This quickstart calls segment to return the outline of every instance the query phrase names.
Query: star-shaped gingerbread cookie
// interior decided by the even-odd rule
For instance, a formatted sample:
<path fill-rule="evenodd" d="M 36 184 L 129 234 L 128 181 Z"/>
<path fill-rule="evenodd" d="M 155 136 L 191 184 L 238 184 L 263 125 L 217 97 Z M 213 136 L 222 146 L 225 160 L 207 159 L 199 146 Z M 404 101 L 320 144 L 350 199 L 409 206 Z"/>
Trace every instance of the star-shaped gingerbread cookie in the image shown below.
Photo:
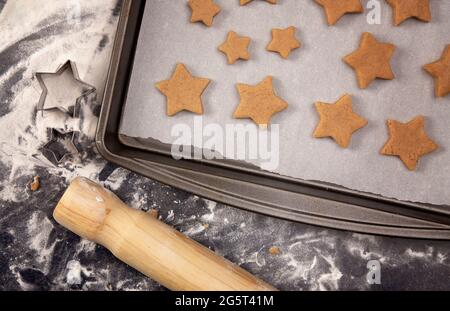
<path fill-rule="evenodd" d="M 443 97 L 450 93 L 450 44 L 446 46 L 446 47 L 442 55 L 441 59 L 433 63 L 424 66 L 424 68 L 428 73 L 434 77 L 435 81 L 435 93 L 437 97 Z"/>
<path fill-rule="evenodd" d="M 386 0 L 389 5 L 393 8 L 394 14 L 394 24 L 397 26 L 401 24 L 404 21 L 410 18 L 415 18 L 421 21 L 426 22 L 430 22 L 432 19 L 429 0 Z"/>
<path fill-rule="evenodd" d="M 395 78 L 394 74 L 391 67 L 390 62 L 396 48 L 393 44 L 379 42 L 372 34 L 367 32 L 362 34 L 362 38 L 359 49 L 344 58 L 344 61 L 355 70 L 357 76 L 359 87 L 363 89 L 367 88 L 374 80 L 378 78 L 380 79 L 391 80 Z"/>
<path fill-rule="evenodd" d="M 398 156 L 403 162 L 409 170 L 415 170 L 417 166 L 418 162 L 421 157 L 434 151 L 438 148 L 438 145 L 429 138 L 426 133 L 424 127 L 424 116 L 419 116 L 407 123 L 403 123 L 393 120 L 388 120 L 387 123 L 390 134 L 390 138 L 381 151 L 381 154 L 386 155 Z"/>
<path fill-rule="evenodd" d="M 192 23 L 198 22 L 202 22 L 204 24 L 209 27 L 212 25 L 214 17 L 221 12 L 221 8 L 212 0 L 189 0 L 188 3 L 192 11 L 191 20 Z"/>
<path fill-rule="evenodd" d="M 192 76 L 183 64 L 178 64 L 170 80 L 162 81 L 156 84 L 156 88 L 167 97 L 167 116 L 173 116 L 179 112 L 185 110 L 193 112 L 197 114 L 203 114 L 203 106 L 201 96 L 209 84 L 211 80 L 203 78 L 199 78 Z"/>
<path fill-rule="evenodd" d="M 330 104 L 319 102 L 315 103 L 316 109 L 320 117 L 320 122 L 316 128 L 314 133 L 314 137 L 317 138 L 329 137 L 333 138 L 338 145 L 346 149 L 350 145 L 352 134 L 358 130 L 364 127 L 368 124 L 368 121 L 353 112 L 352 101 L 352 97 L 347 94 L 342 97 L 334 104 Z"/>
<path fill-rule="evenodd" d="M 272 40 L 267 47 L 267 51 L 275 52 L 279 53 L 284 59 L 287 59 L 292 51 L 296 49 L 301 47 L 301 42 L 295 37 L 296 28 L 292 26 L 285 29 L 272 29 Z"/>
<path fill-rule="evenodd" d="M 254 0 L 240 0 L 240 4 L 241 6 L 246 5 L 249 3 L 253 1 Z M 267 0 L 265 1 L 271 4 L 277 4 L 277 0 Z"/>
<path fill-rule="evenodd" d="M 238 59 L 249 60 L 250 56 L 248 49 L 250 42 L 250 38 L 237 35 L 237 33 L 231 30 L 228 34 L 227 39 L 218 49 L 227 56 L 228 64 L 234 64 Z"/>
<path fill-rule="evenodd" d="M 361 0 L 338 0 L 340 1 L 332 0 L 315 0 L 319 5 L 323 6 L 327 19 L 328 25 L 335 25 L 345 14 L 354 13 L 363 13 L 364 9 L 361 3 Z"/>
<path fill-rule="evenodd" d="M 268 76 L 262 82 L 255 86 L 252 86 L 244 84 L 238 84 L 237 89 L 240 95 L 241 100 L 239 105 L 234 114 L 234 117 L 238 119 L 245 118 L 249 118 L 262 127 L 268 126 L 273 115 L 282 111 L 288 107 L 289 104 L 276 95 L 274 91 L 272 77 Z"/>

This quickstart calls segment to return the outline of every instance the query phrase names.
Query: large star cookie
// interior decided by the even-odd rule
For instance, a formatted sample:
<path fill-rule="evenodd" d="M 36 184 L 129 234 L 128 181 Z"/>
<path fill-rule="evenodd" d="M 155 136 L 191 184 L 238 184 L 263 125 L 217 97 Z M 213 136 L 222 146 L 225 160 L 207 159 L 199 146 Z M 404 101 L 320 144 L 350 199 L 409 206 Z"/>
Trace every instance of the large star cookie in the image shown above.
<path fill-rule="evenodd" d="M 415 18 L 421 21 L 426 22 L 430 22 L 432 18 L 429 0 L 386 0 L 388 4 L 392 6 L 394 13 L 394 22 L 396 26 L 400 25 L 404 21 L 410 18 Z"/>
<path fill-rule="evenodd" d="M 234 117 L 238 119 L 245 118 L 250 118 L 257 124 L 265 128 L 270 122 L 272 116 L 284 110 L 288 107 L 287 103 L 275 94 L 273 86 L 272 77 L 268 76 L 262 82 L 255 86 L 252 86 L 244 84 L 238 84 L 237 87 L 241 100 L 239 105 L 234 114 Z"/>
<path fill-rule="evenodd" d="M 388 120 L 387 123 L 390 133 L 390 138 L 381 151 L 381 154 L 386 155 L 398 156 L 403 162 L 409 170 L 415 170 L 418 162 L 421 157 L 434 151 L 438 148 L 438 145 L 429 138 L 425 132 L 424 127 L 424 116 L 419 116 L 407 123 L 403 123 L 393 120 Z"/>
<path fill-rule="evenodd" d="M 301 47 L 301 43 L 295 36 L 296 28 L 292 26 L 285 29 L 272 29 L 272 40 L 267 47 L 267 50 L 270 51 L 279 53 L 283 58 L 287 59 L 292 51 L 293 50 Z"/>
<path fill-rule="evenodd" d="M 442 55 L 441 59 L 433 63 L 424 66 L 424 69 L 434 77 L 435 81 L 435 93 L 437 97 L 443 97 L 450 93 L 450 44 L 446 46 L 446 47 Z"/>
<path fill-rule="evenodd" d="M 367 125 L 368 121 L 353 112 L 351 95 L 346 94 L 334 104 L 330 104 L 319 102 L 315 104 L 316 109 L 320 117 L 320 122 L 314 132 L 314 137 L 317 138 L 329 137 L 333 138 L 338 145 L 344 148 L 348 148 L 353 133 Z"/>
<path fill-rule="evenodd" d="M 178 64 L 170 80 L 162 81 L 156 84 L 156 88 L 167 97 L 167 115 L 172 116 L 184 110 L 190 111 L 199 114 L 203 114 L 203 106 L 201 96 L 209 84 L 211 80 L 203 78 L 199 78 L 192 76 L 183 64 Z"/>
<path fill-rule="evenodd" d="M 241 6 L 246 5 L 254 0 L 240 0 L 240 4 Z M 266 0 L 268 3 L 273 4 L 277 4 L 277 0 Z"/>
<path fill-rule="evenodd" d="M 227 59 L 229 64 L 234 64 L 238 59 L 249 60 L 250 56 L 248 49 L 250 42 L 250 38 L 238 36 L 233 30 L 228 33 L 227 39 L 219 48 L 220 51 L 227 55 Z"/>
<path fill-rule="evenodd" d="M 315 0 L 319 5 L 323 6 L 327 17 L 327 21 L 329 25 L 333 25 L 337 23 L 345 14 L 352 13 L 363 13 L 364 9 L 361 3 L 361 0 Z"/>
<path fill-rule="evenodd" d="M 221 8 L 212 0 L 189 0 L 188 3 L 192 11 L 191 20 L 192 23 L 199 22 L 203 23 L 209 27 L 212 25 L 214 17 L 221 12 Z"/>
<path fill-rule="evenodd" d="M 391 80 L 395 77 L 391 67 L 390 62 L 396 48 L 393 44 L 383 43 L 380 42 L 370 33 L 365 32 L 362 36 L 360 47 L 354 52 L 344 58 L 344 61 L 355 70 L 358 80 L 359 87 L 363 89 L 367 88 L 374 80 L 378 78 L 387 80 Z"/>

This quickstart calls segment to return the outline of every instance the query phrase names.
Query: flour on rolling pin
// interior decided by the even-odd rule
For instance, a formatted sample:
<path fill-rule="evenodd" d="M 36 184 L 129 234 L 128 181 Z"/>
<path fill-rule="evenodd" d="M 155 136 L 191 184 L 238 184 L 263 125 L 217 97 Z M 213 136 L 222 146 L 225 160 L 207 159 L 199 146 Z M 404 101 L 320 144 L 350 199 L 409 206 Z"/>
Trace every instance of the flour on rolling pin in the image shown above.
<path fill-rule="evenodd" d="M 77 178 L 71 184 L 59 202 L 54 212 L 54 217 L 56 221 L 76 234 L 102 245 L 111 251 L 116 257 L 170 289 L 175 290 L 275 290 L 272 286 L 253 276 L 238 266 L 223 258 L 155 218 L 153 213 L 147 213 L 128 207 L 116 196 L 102 187 L 84 178 Z M 195 278 L 190 277 L 195 274 Z"/>

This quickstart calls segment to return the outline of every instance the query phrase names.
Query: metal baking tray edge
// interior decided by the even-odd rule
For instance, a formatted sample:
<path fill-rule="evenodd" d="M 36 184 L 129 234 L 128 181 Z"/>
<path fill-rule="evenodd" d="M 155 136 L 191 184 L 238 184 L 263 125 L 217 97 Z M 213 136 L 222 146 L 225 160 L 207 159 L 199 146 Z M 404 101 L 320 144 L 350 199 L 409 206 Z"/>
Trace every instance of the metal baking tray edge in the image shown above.
<path fill-rule="evenodd" d="M 130 144 L 124 144 L 119 137 L 120 120 L 127 92 L 141 22 L 146 0 L 124 0 L 117 30 L 96 136 L 96 145 L 101 155 L 107 160 L 147 177 L 206 198 L 254 212 L 299 222 L 331 228 L 371 234 L 415 238 L 450 240 L 450 207 L 442 207 L 398 201 L 325 184 L 284 178 L 278 175 L 250 169 L 246 170 L 238 170 L 208 162 L 200 162 L 188 160 L 177 161 L 164 153 L 130 147 Z"/>

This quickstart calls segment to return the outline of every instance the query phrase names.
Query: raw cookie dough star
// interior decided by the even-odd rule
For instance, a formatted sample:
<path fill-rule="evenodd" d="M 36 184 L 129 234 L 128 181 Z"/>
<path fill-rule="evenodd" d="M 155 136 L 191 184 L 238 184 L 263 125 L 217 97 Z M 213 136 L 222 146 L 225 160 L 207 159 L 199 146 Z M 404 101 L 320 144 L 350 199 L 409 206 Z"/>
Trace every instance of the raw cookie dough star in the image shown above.
<path fill-rule="evenodd" d="M 268 76 L 262 82 L 255 86 L 252 86 L 244 84 L 237 84 L 237 88 L 241 98 L 240 103 L 234 114 L 234 118 L 240 119 L 243 118 L 249 118 L 262 127 L 267 127 L 272 116 L 284 110 L 288 107 L 287 103 L 275 94 L 273 86 L 272 77 Z"/>
<path fill-rule="evenodd" d="M 395 78 L 394 74 L 391 67 L 390 62 L 396 48 L 393 44 L 381 43 L 370 33 L 365 32 L 362 36 L 360 47 L 354 52 L 344 58 L 344 61 L 354 69 L 357 75 L 359 87 L 363 89 L 367 88 L 376 78 L 391 80 Z"/>
<path fill-rule="evenodd" d="M 329 25 L 335 25 L 345 14 L 352 13 L 363 13 L 364 9 L 361 3 L 361 0 L 338 0 L 340 1 L 332 0 L 315 0 L 319 5 L 323 6 L 327 17 L 327 21 Z"/>
<path fill-rule="evenodd" d="M 249 3 L 253 1 L 254 0 L 240 0 L 240 4 L 241 6 L 246 5 Z M 271 4 L 277 4 L 277 0 L 267 0 L 265 1 Z"/>
<path fill-rule="evenodd" d="M 313 135 L 317 138 L 329 137 L 333 138 L 338 145 L 344 148 L 348 148 L 353 133 L 367 125 L 368 121 L 353 112 L 352 105 L 352 100 L 351 96 L 347 94 L 342 97 L 334 104 L 330 104 L 319 102 L 315 104 L 316 109 L 320 117 L 320 122 Z"/>
<path fill-rule="evenodd" d="M 426 22 L 430 22 L 432 19 L 429 0 L 386 0 L 389 5 L 393 8 L 394 14 L 394 22 L 396 26 L 400 25 L 404 21 L 410 18 L 415 18 L 421 21 Z"/>
<path fill-rule="evenodd" d="M 272 40 L 267 47 L 267 51 L 275 52 L 279 53 L 284 59 L 288 58 L 292 50 L 302 47 L 300 42 L 295 36 L 296 28 L 292 26 L 285 29 L 272 29 Z"/>
<path fill-rule="evenodd" d="M 217 4 L 215 4 L 213 0 L 189 0 L 188 3 L 192 11 L 191 21 L 192 23 L 199 22 L 203 22 L 206 26 L 210 27 L 213 23 L 213 19 L 216 15 L 220 13 L 221 9 Z"/>
<path fill-rule="evenodd" d="M 234 64 L 238 59 L 249 60 L 250 56 L 248 49 L 250 42 L 250 38 L 246 37 L 241 37 L 237 35 L 233 30 L 228 33 L 227 40 L 218 49 L 227 56 L 228 64 Z"/>
<path fill-rule="evenodd" d="M 442 55 L 441 59 L 433 63 L 424 66 L 424 68 L 428 73 L 434 77 L 435 81 L 435 93 L 437 97 L 443 97 L 450 93 L 450 44 L 446 46 L 446 47 Z"/>
<path fill-rule="evenodd" d="M 178 64 L 175 71 L 170 80 L 162 81 L 156 84 L 156 88 L 167 97 L 167 116 L 173 116 L 179 112 L 185 110 L 193 112 L 197 114 L 203 114 L 203 107 L 201 97 L 202 94 L 209 84 L 211 80 L 203 78 L 199 78 L 192 76 L 183 64 Z"/>
<path fill-rule="evenodd" d="M 434 151 L 438 148 L 438 145 L 429 138 L 425 132 L 424 125 L 424 116 L 418 116 L 407 123 L 403 123 L 393 120 L 388 120 L 387 123 L 390 134 L 390 138 L 381 151 L 381 154 L 386 155 L 399 156 L 409 170 L 415 170 L 418 162 L 421 157 Z"/>

